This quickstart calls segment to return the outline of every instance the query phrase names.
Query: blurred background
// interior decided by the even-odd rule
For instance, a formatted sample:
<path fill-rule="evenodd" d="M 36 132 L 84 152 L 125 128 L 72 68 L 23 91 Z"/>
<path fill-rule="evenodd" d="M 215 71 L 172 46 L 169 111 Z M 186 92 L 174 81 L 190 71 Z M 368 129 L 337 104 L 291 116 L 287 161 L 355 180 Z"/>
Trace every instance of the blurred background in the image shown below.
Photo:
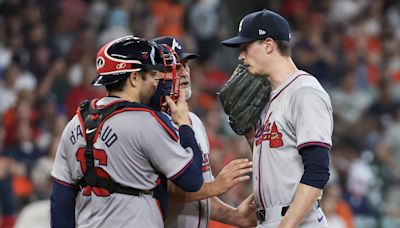
<path fill-rule="evenodd" d="M 248 13 L 265 8 L 277 11 L 289 20 L 292 31 L 292 55 L 298 67 L 316 76 L 330 94 L 334 110 L 335 125 L 331 158 L 331 179 L 324 192 L 322 204 L 331 227 L 400 227 L 400 0 L 258 0 L 85 0 L 0 0 L 0 224 L 0 228 L 11 227 L 49 227 L 49 196 L 51 189 L 50 172 L 61 132 L 81 101 L 106 95 L 104 90 L 90 87 L 88 82 L 96 76 L 95 57 L 98 49 L 108 41 L 127 34 L 148 38 L 166 35 L 172 35 L 181 39 L 189 50 L 200 54 L 200 59 L 191 61 L 193 94 L 190 103 L 192 110 L 202 118 L 207 131 L 211 148 L 211 160 L 214 176 L 233 159 L 240 157 L 251 157 L 246 141 L 232 132 L 215 94 L 229 77 L 238 61 L 236 50 L 223 47 L 219 41 L 236 34 L 239 21 Z M 235 187 L 220 198 L 236 207 L 252 190 L 249 182 Z M 211 222 L 210 227 L 231 227 Z"/>

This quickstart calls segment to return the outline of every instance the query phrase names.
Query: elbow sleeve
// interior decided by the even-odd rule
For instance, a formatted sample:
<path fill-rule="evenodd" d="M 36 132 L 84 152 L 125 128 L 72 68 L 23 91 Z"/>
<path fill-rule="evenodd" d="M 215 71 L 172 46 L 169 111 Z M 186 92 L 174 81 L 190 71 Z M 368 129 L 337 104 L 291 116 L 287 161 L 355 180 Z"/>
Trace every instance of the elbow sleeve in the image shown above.
<path fill-rule="evenodd" d="M 300 150 L 300 154 L 302 158 L 304 165 L 304 172 L 300 182 L 302 183 L 316 188 L 323 189 L 327 183 L 330 175 L 329 170 L 329 149 L 324 147 L 318 146 L 310 146 L 304 148 Z"/>
<path fill-rule="evenodd" d="M 194 192 L 198 191 L 201 187 L 204 181 L 202 171 L 202 153 L 196 140 L 192 128 L 186 125 L 182 125 L 179 129 L 180 142 L 182 147 L 186 148 L 190 147 L 193 152 L 193 159 L 191 163 L 186 166 L 183 170 L 179 172 L 179 174 L 175 176 L 170 179 L 172 182 L 183 190 L 187 192 Z"/>
<path fill-rule="evenodd" d="M 55 179 L 53 179 L 52 187 L 52 191 L 50 199 L 51 201 L 51 227 L 64 228 L 75 228 L 75 203 L 76 197 L 79 191 L 78 187 L 67 184 Z"/>
<path fill-rule="evenodd" d="M 202 152 L 195 138 L 195 134 L 192 128 L 186 125 L 182 125 L 179 129 L 179 134 L 181 146 L 184 148 L 188 148 L 189 147 L 192 149 L 193 153 L 194 162 L 200 167 L 198 172 L 202 173 L 201 169 L 202 163 Z"/>
<path fill-rule="evenodd" d="M 194 192 L 199 191 L 204 181 L 202 173 L 199 174 L 198 169 L 201 169 L 201 167 L 199 168 L 195 162 L 191 162 L 189 166 L 182 172 L 177 176 L 170 180 L 172 181 L 172 182 L 183 190 L 187 192 Z"/>

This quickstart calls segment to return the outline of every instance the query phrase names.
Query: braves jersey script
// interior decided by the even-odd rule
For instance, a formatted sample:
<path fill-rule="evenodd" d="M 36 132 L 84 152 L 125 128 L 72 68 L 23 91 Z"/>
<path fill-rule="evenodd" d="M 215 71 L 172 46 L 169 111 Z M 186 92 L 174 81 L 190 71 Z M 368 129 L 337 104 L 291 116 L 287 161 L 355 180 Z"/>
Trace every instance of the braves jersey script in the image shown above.
<path fill-rule="evenodd" d="M 333 128 L 332 108 L 329 96 L 319 83 L 317 79 L 306 72 L 302 71 L 296 71 L 290 78 L 277 88 L 272 91 L 269 101 L 260 117 L 260 122 L 257 127 L 255 140 L 253 147 L 253 187 L 258 208 L 266 208 L 290 205 L 294 197 L 296 189 L 302 177 L 304 169 L 302 159 L 299 153 L 299 149 L 312 145 L 316 145 L 330 148 L 332 144 L 331 139 Z"/>
<path fill-rule="evenodd" d="M 153 114 L 150 110 L 143 109 L 139 111 L 135 110 L 118 113 L 105 121 L 97 141 L 94 145 L 94 151 L 95 167 L 105 176 L 109 176 L 121 185 L 143 190 L 150 190 L 156 187 L 159 176 L 157 172 L 164 174 L 168 178 L 173 178 L 193 159 L 193 153 L 182 148 L 177 141 L 177 137 L 173 139 L 161 122 Z M 110 195 L 98 188 L 88 186 L 79 192 L 76 208 L 76 221 L 77 227 L 163 227 L 162 215 L 155 198 L 150 195 L 135 196 L 116 193 Z M 51 174 L 57 180 L 67 185 L 76 185 L 83 176 L 82 167 L 85 163 L 84 150 L 86 143 L 82 133 L 82 128 L 78 115 L 75 115 L 66 127 L 62 135 L 56 156 L 54 167 Z M 97 102 L 97 106 L 105 105 L 119 98 L 105 97 Z"/>
<path fill-rule="evenodd" d="M 186 203 L 182 203 L 174 201 L 169 201 L 169 209 L 167 217 L 165 223 L 165 227 L 170 228 L 183 228 L 187 227 L 200 228 L 206 228 L 208 224 L 210 217 L 211 204 L 210 199 L 204 199 L 204 200 Z M 211 182 L 214 178 L 211 171 L 209 161 L 209 152 L 210 148 L 208 140 L 204 126 L 198 116 L 190 112 L 189 114 L 192 124 L 193 131 L 195 132 L 195 138 L 198 143 L 203 155 L 203 162 L 202 167 L 204 182 Z"/>

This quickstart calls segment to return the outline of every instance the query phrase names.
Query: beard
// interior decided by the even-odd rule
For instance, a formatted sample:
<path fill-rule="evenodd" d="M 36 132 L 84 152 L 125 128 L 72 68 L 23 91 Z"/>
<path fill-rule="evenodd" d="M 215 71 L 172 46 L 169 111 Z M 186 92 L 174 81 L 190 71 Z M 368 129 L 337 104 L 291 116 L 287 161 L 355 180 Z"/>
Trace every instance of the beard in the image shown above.
<path fill-rule="evenodd" d="M 191 97 L 192 93 L 191 87 L 189 85 L 188 87 L 183 89 L 185 92 L 185 100 L 187 100 Z"/>

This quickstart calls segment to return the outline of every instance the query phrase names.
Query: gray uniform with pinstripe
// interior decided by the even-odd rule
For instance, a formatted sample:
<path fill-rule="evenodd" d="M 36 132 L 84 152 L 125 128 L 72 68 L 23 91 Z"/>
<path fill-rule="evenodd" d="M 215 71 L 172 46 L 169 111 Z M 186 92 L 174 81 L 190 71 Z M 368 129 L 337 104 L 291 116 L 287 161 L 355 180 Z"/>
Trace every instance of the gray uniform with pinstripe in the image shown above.
<path fill-rule="evenodd" d="M 282 208 L 290 206 L 295 194 L 296 188 L 299 183 L 304 171 L 303 163 L 299 151 L 303 146 L 316 145 L 330 148 L 332 144 L 331 138 L 333 130 L 332 108 L 329 96 L 315 77 L 303 71 L 296 71 L 288 80 L 272 91 L 270 100 L 266 106 L 260 118 L 260 122 L 256 130 L 256 136 L 253 148 L 253 187 L 258 209 L 265 209 L 265 221 L 258 227 L 276 227 L 282 219 Z M 301 223 L 300 227 L 326 227 L 326 220 L 318 202 L 313 209 Z"/>

